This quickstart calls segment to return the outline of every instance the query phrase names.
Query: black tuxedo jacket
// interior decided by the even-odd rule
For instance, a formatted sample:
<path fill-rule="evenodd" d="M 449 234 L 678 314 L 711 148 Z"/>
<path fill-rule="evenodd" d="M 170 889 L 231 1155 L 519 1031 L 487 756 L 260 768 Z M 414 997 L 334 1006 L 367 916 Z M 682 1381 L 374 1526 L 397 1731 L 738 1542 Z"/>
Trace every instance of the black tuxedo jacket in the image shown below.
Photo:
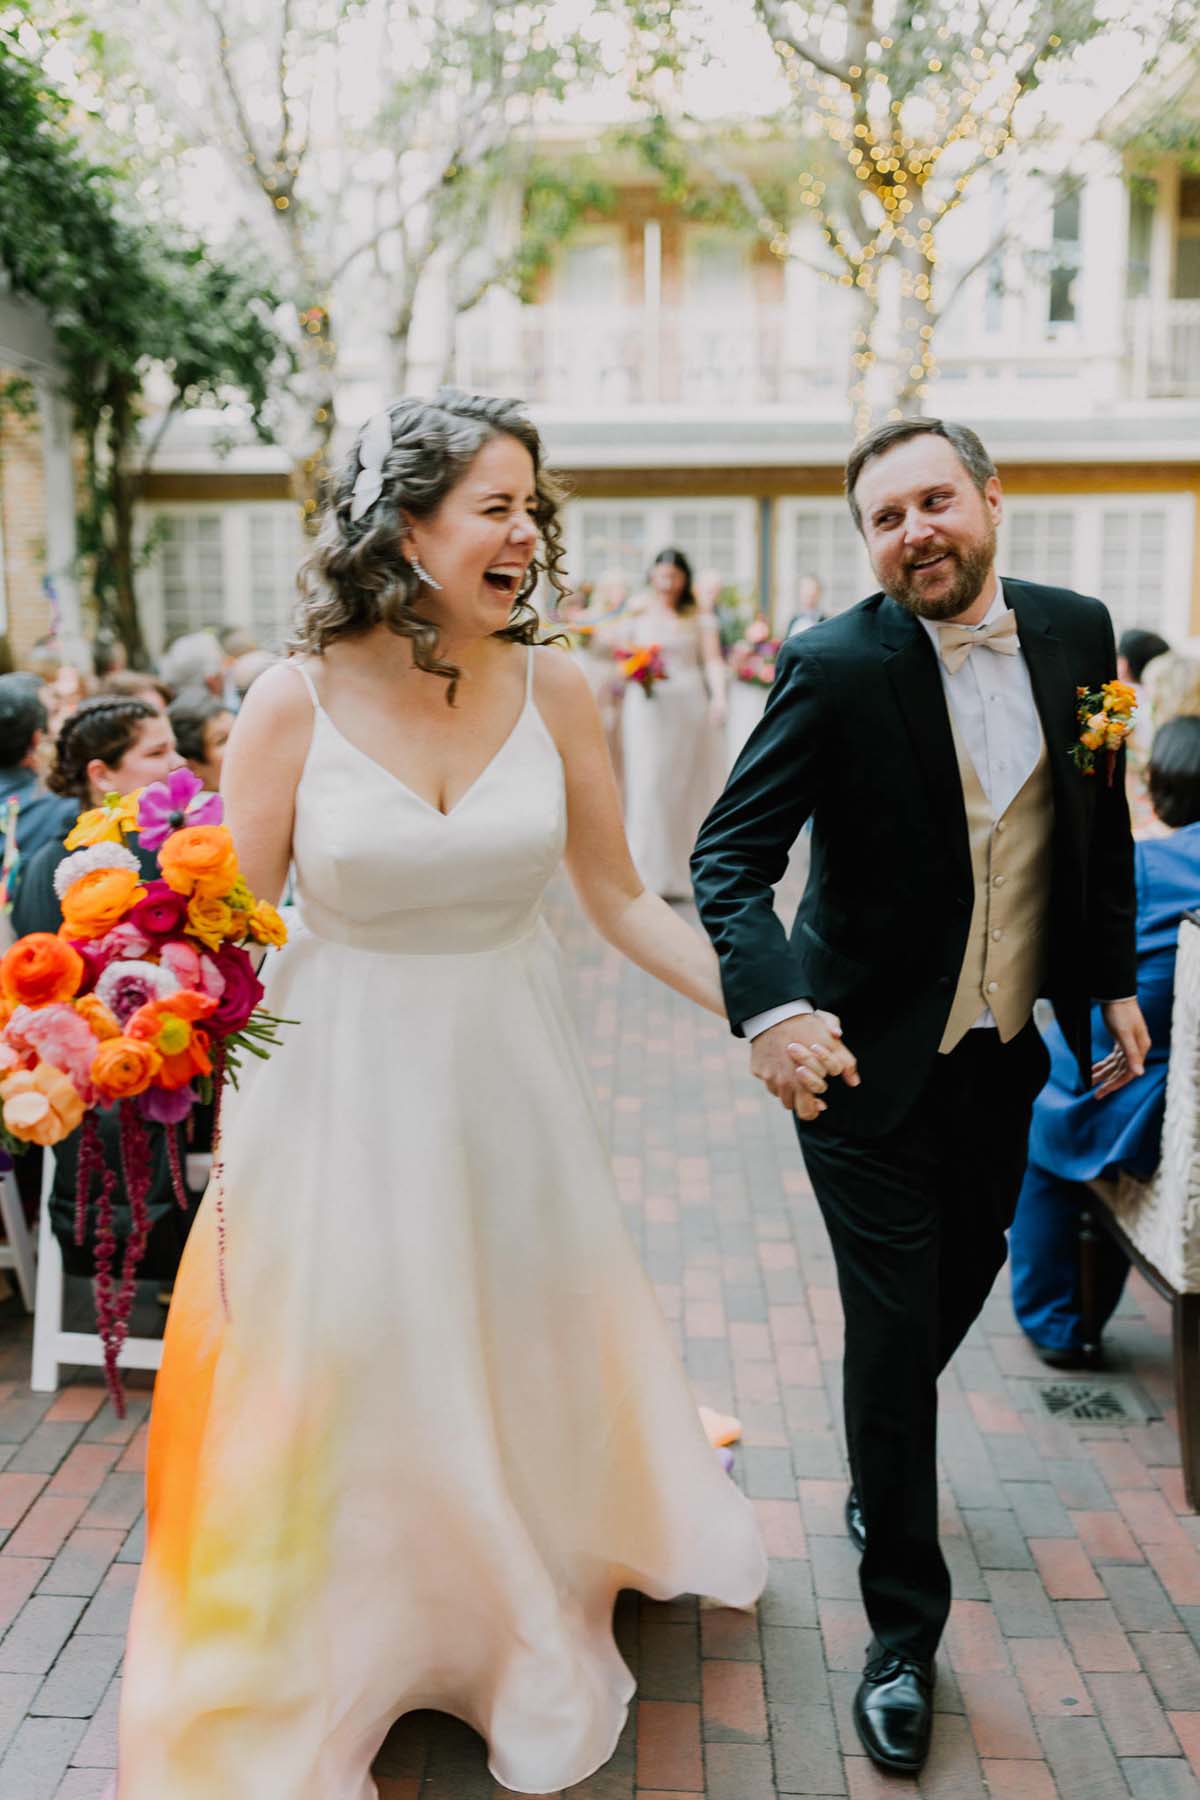
<path fill-rule="evenodd" d="M 937 654 L 920 622 L 889 597 L 878 594 L 784 644 L 765 713 L 700 834 L 691 862 L 697 906 L 719 955 L 727 1009 L 735 1033 L 752 1016 L 801 997 L 840 1015 L 846 1042 L 858 1057 L 862 1086 L 831 1083 L 825 1118 L 835 1130 L 871 1138 L 900 1123 L 930 1074 L 957 986 L 973 908 L 974 889 L 965 806 Z M 1046 990 L 1086 1082 L 1090 1080 L 1089 1004 L 1136 993 L 1134 855 L 1120 758 L 1110 787 L 1100 764 L 1090 777 L 1073 766 L 1078 686 L 1094 689 L 1115 676 L 1115 643 L 1107 608 L 1073 592 L 1004 579 L 1003 593 L 1014 612 L 1050 759 L 1055 810 Z M 807 888 L 789 937 L 773 906 L 773 894 L 801 828 L 812 818 L 812 859 Z"/>

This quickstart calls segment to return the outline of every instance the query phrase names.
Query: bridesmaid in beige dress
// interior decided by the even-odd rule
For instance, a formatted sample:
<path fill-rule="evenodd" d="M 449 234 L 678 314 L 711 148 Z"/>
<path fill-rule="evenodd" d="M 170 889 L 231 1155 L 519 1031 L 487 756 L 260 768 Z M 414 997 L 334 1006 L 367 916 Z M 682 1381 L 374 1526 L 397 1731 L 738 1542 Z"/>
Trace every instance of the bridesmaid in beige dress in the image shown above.
<path fill-rule="evenodd" d="M 689 856 L 699 830 L 725 779 L 726 674 L 715 611 L 710 603 L 698 601 L 687 556 L 675 548 L 662 549 L 651 568 L 649 592 L 622 637 L 627 645 L 657 645 L 668 676 L 647 692 L 635 683 L 627 684 L 623 709 L 623 746 L 627 838 L 636 868 L 647 889 L 669 899 L 691 898 Z"/>

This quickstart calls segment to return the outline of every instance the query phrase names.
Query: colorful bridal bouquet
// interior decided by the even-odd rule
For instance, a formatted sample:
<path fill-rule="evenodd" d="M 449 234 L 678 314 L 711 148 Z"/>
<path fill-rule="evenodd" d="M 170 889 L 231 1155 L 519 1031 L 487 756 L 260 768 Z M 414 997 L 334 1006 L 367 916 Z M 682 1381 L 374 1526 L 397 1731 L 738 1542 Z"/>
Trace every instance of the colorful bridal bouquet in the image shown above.
<path fill-rule="evenodd" d="M 669 678 L 660 647 L 656 644 L 629 649 L 619 649 L 614 652 L 624 683 L 640 685 L 648 697 L 652 696 L 654 687 L 659 682 Z"/>
<path fill-rule="evenodd" d="M 759 615 L 747 627 L 743 636 L 729 648 L 729 663 L 736 680 L 763 687 L 771 687 L 776 674 L 776 661 L 780 648 L 780 641 L 771 638 L 768 622 Z"/>
<path fill-rule="evenodd" d="M 208 793 L 190 772 L 182 768 L 161 782 L 82 814 L 66 840 L 67 855 L 54 874 L 64 922 L 57 933 L 31 933 L 17 940 L 0 961 L 0 1141 L 15 1153 L 32 1144 L 51 1147 L 82 1126 L 77 1165 L 75 1242 L 84 1244 L 92 1185 L 97 1187 L 95 1214 L 97 1330 L 104 1344 L 106 1377 L 119 1414 L 124 1410 L 115 1364 L 127 1331 L 136 1275 L 149 1230 L 147 1199 L 153 1174 L 147 1123 L 162 1124 L 175 1198 L 187 1208 L 177 1131 L 199 1101 L 213 1103 L 214 1174 L 218 1180 L 217 1139 L 221 1091 L 226 1074 L 234 1081 L 243 1055 L 268 1056 L 283 1021 L 265 1013 L 251 948 L 283 944 L 287 930 L 275 908 L 255 898 L 244 881 L 219 797 Z M 118 1287 L 114 1286 L 113 1196 L 118 1176 L 106 1164 L 98 1130 L 98 1111 L 116 1107 L 120 1155 L 131 1220 Z M 137 832 L 142 848 L 156 852 L 160 878 L 147 881 L 124 836 Z"/>
<path fill-rule="evenodd" d="M 1095 692 L 1083 686 L 1077 688 L 1077 718 L 1081 733 L 1070 754 L 1077 768 L 1086 775 L 1094 774 L 1097 753 L 1104 751 L 1107 785 L 1112 786 L 1117 754 L 1133 729 L 1138 696 L 1132 686 L 1112 679 Z"/>

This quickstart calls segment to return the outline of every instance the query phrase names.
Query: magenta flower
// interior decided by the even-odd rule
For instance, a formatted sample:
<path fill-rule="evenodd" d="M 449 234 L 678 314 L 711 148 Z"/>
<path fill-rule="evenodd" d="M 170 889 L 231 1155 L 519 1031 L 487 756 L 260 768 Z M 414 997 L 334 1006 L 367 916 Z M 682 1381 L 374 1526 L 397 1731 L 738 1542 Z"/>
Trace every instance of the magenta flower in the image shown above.
<path fill-rule="evenodd" d="M 144 1117 L 153 1122 L 164 1125 L 175 1125 L 186 1119 L 198 1097 L 190 1084 L 173 1090 L 167 1090 L 155 1084 L 141 1094 L 137 1103 Z"/>
<path fill-rule="evenodd" d="M 256 974 L 250 955 L 242 948 L 225 944 L 212 960 L 224 983 L 218 1007 L 207 1020 L 208 1028 L 221 1036 L 242 1030 L 263 997 L 264 989 Z"/>
<path fill-rule="evenodd" d="M 139 798 L 138 831 L 140 843 L 149 850 L 157 850 L 173 832 L 186 826 L 211 825 L 220 823 L 223 817 L 223 804 L 219 795 L 207 793 L 201 781 L 185 767 L 173 771 L 165 783 L 155 783 L 143 790 Z"/>
<path fill-rule="evenodd" d="M 126 921 L 147 938 L 153 940 L 171 937 L 181 930 L 186 918 L 188 901 L 186 896 L 176 893 L 164 880 L 156 879 L 146 883 L 146 896 L 131 908 Z"/>

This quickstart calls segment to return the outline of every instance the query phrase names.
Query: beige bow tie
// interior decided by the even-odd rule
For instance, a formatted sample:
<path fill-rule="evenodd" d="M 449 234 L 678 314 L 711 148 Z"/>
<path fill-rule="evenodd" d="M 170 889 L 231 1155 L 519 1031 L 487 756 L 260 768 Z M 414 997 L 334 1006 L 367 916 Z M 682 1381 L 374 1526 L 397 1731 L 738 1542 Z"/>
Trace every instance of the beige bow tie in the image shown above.
<path fill-rule="evenodd" d="M 962 668 L 972 648 L 982 645 L 993 651 L 1007 655 L 1016 655 L 1019 651 L 1016 615 L 1011 609 L 1006 609 L 1002 616 L 992 623 L 975 629 L 954 625 L 944 625 L 938 627 L 939 649 L 949 674 L 953 674 Z"/>

